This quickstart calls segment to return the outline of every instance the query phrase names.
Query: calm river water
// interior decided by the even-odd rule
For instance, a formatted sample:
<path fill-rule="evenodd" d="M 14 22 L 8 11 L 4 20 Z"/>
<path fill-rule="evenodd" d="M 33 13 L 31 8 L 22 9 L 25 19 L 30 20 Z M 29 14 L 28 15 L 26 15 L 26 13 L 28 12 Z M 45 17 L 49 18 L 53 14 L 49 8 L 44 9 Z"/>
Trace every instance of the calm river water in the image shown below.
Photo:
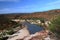
<path fill-rule="evenodd" d="M 30 34 L 33 34 L 42 30 L 44 30 L 44 28 L 37 25 L 28 23 L 29 22 L 23 22 L 25 23 L 23 24 L 28 26 L 28 31 L 29 29 Z"/>

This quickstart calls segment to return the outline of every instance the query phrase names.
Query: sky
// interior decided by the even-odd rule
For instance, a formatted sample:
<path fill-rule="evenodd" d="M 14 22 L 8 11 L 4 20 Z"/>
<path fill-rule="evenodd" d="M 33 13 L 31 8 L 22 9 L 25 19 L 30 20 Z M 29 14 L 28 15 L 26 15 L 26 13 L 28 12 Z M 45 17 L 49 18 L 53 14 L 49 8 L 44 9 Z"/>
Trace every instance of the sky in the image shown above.
<path fill-rule="evenodd" d="M 0 0 L 0 14 L 11 13 L 26 13 L 37 12 L 46 11 L 54 9 L 60 9 L 60 0 Z"/>

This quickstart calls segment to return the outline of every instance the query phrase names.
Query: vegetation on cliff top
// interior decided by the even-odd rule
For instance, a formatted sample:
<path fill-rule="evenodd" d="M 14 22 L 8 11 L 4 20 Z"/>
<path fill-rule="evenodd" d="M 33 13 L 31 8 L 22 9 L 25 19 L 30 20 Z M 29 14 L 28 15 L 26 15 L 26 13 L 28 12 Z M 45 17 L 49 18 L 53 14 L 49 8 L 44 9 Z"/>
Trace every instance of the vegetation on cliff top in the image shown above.
<path fill-rule="evenodd" d="M 60 35 L 60 16 L 57 17 L 57 18 L 52 21 L 51 22 L 49 29 L 54 33 L 56 33 L 59 37 Z"/>

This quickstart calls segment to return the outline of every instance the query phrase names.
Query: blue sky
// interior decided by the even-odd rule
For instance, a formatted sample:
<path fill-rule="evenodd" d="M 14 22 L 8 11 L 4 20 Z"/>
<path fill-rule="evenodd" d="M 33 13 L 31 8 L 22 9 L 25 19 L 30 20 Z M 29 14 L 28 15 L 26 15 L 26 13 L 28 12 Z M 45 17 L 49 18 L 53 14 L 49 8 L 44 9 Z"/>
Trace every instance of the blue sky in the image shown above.
<path fill-rule="evenodd" d="M 0 14 L 3 13 L 24 13 L 37 12 L 50 10 L 55 9 L 60 9 L 60 0 L 0 0 Z"/>

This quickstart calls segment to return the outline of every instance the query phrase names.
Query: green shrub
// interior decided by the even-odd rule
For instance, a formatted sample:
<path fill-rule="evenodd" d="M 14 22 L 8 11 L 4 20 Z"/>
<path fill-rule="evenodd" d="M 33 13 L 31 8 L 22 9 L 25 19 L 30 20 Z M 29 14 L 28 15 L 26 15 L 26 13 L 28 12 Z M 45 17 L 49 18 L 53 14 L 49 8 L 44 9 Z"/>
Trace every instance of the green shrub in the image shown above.
<path fill-rule="evenodd" d="M 49 28 L 50 30 L 58 35 L 60 35 L 60 17 L 59 15 L 56 19 L 52 20 Z"/>

